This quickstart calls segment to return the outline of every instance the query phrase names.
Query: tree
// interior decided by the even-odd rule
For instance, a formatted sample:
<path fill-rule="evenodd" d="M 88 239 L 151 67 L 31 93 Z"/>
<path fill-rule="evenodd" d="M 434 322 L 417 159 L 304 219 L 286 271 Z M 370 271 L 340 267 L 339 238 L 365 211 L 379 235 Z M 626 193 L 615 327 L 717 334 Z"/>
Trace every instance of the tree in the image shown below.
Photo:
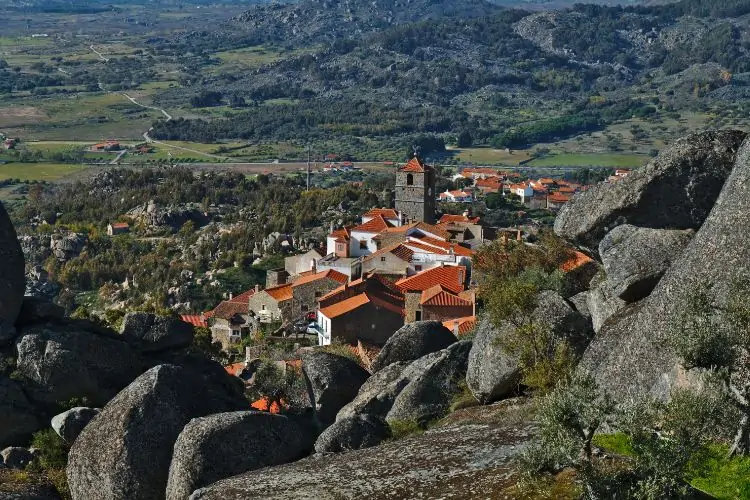
<path fill-rule="evenodd" d="M 570 251 L 565 243 L 549 231 L 542 231 L 538 244 L 533 245 L 522 242 L 499 240 L 479 250 L 474 258 L 475 269 L 480 277 L 480 294 L 493 323 L 505 333 L 498 341 L 504 350 L 518 360 L 524 385 L 542 392 L 550 391 L 559 380 L 566 378 L 573 366 L 574 356 L 567 342 L 555 335 L 550 326 L 538 318 L 535 313 L 539 305 L 539 294 L 545 290 L 559 291 L 563 284 L 563 276 L 560 270 L 561 264 L 570 258 Z"/>
<path fill-rule="evenodd" d="M 734 281 L 730 286 L 725 305 L 717 304 L 712 296 L 712 284 L 701 284 L 685 298 L 677 316 L 673 322 L 669 340 L 682 360 L 685 369 L 698 368 L 709 370 L 718 376 L 729 399 L 741 415 L 736 434 L 729 455 L 746 455 L 750 450 L 750 368 L 747 363 L 750 355 L 750 304 L 746 301 L 750 290 L 750 279 L 745 278 Z"/>
<path fill-rule="evenodd" d="M 458 134 L 457 139 L 457 146 L 461 148 L 467 148 L 473 146 L 473 138 L 470 132 L 465 129 Z"/>

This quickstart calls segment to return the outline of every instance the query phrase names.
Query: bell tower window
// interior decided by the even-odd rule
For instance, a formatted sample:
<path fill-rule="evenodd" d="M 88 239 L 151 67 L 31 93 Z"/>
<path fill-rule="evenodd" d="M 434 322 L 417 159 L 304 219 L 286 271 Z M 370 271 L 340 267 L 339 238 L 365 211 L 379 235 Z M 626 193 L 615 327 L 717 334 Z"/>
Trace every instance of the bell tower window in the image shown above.
<path fill-rule="evenodd" d="M 407 173 L 406 184 L 410 186 L 414 184 L 414 179 L 413 174 L 409 173 L 408 175 Z"/>

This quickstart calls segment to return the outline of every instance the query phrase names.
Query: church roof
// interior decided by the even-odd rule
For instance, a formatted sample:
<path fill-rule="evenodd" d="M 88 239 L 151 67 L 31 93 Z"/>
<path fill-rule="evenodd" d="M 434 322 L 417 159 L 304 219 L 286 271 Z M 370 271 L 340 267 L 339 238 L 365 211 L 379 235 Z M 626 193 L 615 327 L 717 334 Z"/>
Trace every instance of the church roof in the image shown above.
<path fill-rule="evenodd" d="M 422 173 L 432 168 L 425 164 L 418 158 L 414 157 L 405 165 L 399 168 L 399 171 L 405 172 Z"/>

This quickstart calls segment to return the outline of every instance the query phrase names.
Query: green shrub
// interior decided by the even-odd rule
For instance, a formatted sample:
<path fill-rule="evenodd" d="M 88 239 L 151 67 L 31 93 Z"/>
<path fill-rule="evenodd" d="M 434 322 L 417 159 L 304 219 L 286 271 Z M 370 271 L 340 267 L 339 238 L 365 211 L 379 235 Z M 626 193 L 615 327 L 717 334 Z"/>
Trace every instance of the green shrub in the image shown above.
<path fill-rule="evenodd" d="M 32 438 L 31 447 L 39 449 L 39 465 L 45 470 L 63 470 L 67 464 L 69 448 L 63 439 L 52 429 L 48 428 L 35 433 Z"/>
<path fill-rule="evenodd" d="M 395 420 L 388 422 L 391 430 L 392 439 L 397 440 L 412 435 L 417 435 L 422 434 L 424 430 L 417 420 L 413 419 L 407 420 Z"/>

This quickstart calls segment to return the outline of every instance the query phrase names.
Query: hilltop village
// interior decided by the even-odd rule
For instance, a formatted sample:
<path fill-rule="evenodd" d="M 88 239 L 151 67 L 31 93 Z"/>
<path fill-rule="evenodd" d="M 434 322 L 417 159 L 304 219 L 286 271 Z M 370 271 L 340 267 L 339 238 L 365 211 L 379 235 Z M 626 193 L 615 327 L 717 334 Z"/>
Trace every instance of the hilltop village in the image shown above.
<path fill-rule="evenodd" d="M 544 178 L 523 181 L 520 174 L 491 168 L 466 167 L 452 179 L 465 179 L 463 189 L 435 193 L 437 170 L 415 156 L 410 162 L 397 167 L 393 208 L 374 208 L 361 215 L 357 224 L 328 228 L 324 245 L 310 244 L 306 251 L 285 257 L 283 268 L 267 270 L 265 287 L 258 285 L 237 295 L 231 295 L 211 310 L 199 315 L 184 314 L 181 319 L 196 326 L 210 329 L 212 339 L 228 352 L 238 352 L 237 346 L 246 345 L 245 360 L 228 366 L 229 371 L 240 371 L 260 352 L 251 340 L 263 337 L 290 347 L 338 344 L 349 346 L 366 364 L 401 326 L 420 321 L 438 321 L 460 338 L 476 328 L 478 278 L 472 274 L 472 258 L 477 248 L 496 239 L 526 241 L 536 229 L 527 227 L 501 228 L 486 227 L 467 209 L 461 214 L 438 214 L 437 202 L 470 203 L 489 194 L 512 195 L 530 209 L 545 208 L 555 212 L 577 192 L 586 190 L 587 186 L 559 179 Z M 614 182 L 627 176 L 629 170 L 617 170 L 608 182 Z M 590 258 L 570 264 L 575 267 L 586 264 Z M 118 231 L 120 227 L 110 226 L 110 231 Z"/>

